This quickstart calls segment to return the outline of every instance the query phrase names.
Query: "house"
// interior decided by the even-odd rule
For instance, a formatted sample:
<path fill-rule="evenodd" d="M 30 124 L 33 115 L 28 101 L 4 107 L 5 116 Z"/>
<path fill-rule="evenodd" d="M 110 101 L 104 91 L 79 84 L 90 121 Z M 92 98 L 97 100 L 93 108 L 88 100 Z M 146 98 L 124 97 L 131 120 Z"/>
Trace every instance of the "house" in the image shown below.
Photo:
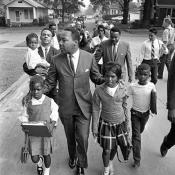
<path fill-rule="evenodd" d="M 109 15 L 116 15 L 121 14 L 121 11 L 118 3 L 116 2 L 109 2 L 109 7 L 106 11 L 106 14 Z"/>
<path fill-rule="evenodd" d="M 157 8 L 156 12 L 157 14 L 156 16 L 158 17 L 157 21 L 158 19 L 158 23 L 162 24 L 164 18 L 168 15 L 170 15 L 171 18 L 174 23 L 175 23 L 175 0 L 156 0 L 156 10 Z"/>
<path fill-rule="evenodd" d="M 5 2 L 6 20 L 7 25 L 13 25 L 20 24 L 18 25 L 30 23 L 37 22 L 40 20 L 38 19 L 43 19 L 48 16 L 48 8 L 44 5 L 36 1 L 32 0 L 8 0 L 8 2 Z"/>

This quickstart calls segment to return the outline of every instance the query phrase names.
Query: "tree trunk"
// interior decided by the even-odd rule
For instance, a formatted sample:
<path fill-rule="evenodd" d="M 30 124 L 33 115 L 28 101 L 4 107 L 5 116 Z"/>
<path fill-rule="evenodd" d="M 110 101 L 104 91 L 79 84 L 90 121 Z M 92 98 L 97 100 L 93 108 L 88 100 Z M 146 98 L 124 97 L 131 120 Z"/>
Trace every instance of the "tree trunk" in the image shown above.
<path fill-rule="evenodd" d="M 143 15 L 143 24 L 144 26 L 148 26 L 150 24 L 152 11 L 153 0 L 145 0 L 144 4 Z"/>
<path fill-rule="evenodd" d="M 129 4 L 130 0 L 124 0 L 124 4 L 123 7 L 124 5 L 123 10 L 123 18 L 122 22 L 123 24 L 127 24 L 128 22 L 129 8 Z"/>
<path fill-rule="evenodd" d="M 65 5 L 64 0 L 61 0 L 62 4 L 62 23 L 64 23 L 64 19 L 65 11 Z"/>

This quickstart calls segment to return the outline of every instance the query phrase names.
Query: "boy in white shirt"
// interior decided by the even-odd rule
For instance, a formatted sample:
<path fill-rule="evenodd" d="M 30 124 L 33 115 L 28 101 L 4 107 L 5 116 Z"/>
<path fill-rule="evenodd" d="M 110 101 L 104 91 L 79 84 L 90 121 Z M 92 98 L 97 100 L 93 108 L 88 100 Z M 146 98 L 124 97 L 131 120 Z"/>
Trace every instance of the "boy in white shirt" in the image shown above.
<path fill-rule="evenodd" d="M 31 33 L 27 35 L 26 39 L 26 43 L 28 47 L 27 50 L 25 57 L 25 59 L 28 69 L 35 69 L 37 67 L 42 67 L 46 69 L 46 71 L 49 67 L 50 65 L 43 57 L 42 59 L 38 53 L 38 38 L 37 34 L 33 33 Z"/>
<path fill-rule="evenodd" d="M 133 154 L 134 164 L 132 166 L 136 168 L 140 166 L 141 154 L 140 156 L 141 146 L 141 134 L 144 130 L 146 124 L 149 118 L 150 111 L 151 97 L 151 93 L 155 93 L 156 96 L 156 90 L 155 85 L 151 82 L 147 81 L 150 75 L 150 66 L 147 64 L 143 63 L 137 67 L 137 74 L 138 82 L 133 83 L 129 85 L 128 89 L 128 93 L 129 97 L 131 94 L 132 98 L 131 118 L 132 134 Z M 156 100 L 155 98 L 155 102 L 156 104 Z"/>

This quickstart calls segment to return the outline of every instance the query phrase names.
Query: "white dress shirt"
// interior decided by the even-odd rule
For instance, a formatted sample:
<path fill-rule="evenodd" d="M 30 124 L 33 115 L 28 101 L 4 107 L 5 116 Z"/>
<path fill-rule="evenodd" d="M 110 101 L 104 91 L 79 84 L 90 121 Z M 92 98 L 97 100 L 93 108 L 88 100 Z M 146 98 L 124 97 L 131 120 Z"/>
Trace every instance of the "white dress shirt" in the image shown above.
<path fill-rule="evenodd" d="M 41 48 L 43 52 L 44 57 L 46 60 L 45 50 L 45 46 L 44 48 L 41 44 Z M 50 49 L 50 45 L 48 48 L 47 46 L 47 53 L 48 53 Z"/>
<path fill-rule="evenodd" d="M 74 71 L 76 72 L 78 64 L 80 52 L 79 48 L 73 55 L 72 53 L 72 59 L 74 66 Z"/>
<path fill-rule="evenodd" d="M 145 41 L 144 42 L 141 47 L 140 59 L 142 59 L 141 62 L 144 58 L 144 60 L 150 60 L 152 59 L 151 56 L 152 45 L 152 41 L 150 41 L 149 39 Z M 154 57 L 153 59 L 159 59 L 161 52 L 165 54 L 168 54 L 168 50 L 165 46 L 165 49 L 163 49 L 163 42 L 161 40 L 157 39 L 156 38 L 153 42 L 154 46 Z"/>
<path fill-rule="evenodd" d="M 56 35 L 52 38 L 52 42 L 51 43 L 54 48 L 58 50 L 60 49 L 59 43 Z"/>

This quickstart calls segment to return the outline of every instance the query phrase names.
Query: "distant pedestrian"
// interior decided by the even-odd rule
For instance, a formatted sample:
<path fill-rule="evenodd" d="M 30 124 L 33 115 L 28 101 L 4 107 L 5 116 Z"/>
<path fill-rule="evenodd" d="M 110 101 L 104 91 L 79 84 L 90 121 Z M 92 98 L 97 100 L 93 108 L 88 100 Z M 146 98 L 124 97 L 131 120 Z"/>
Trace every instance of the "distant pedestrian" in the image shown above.
<path fill-rule="evenodd" d="M 79 48 L 88 52 L 91 52 L 90 45 L 90 44 L 87 39 L 84 32 L 82 31 L 81 30 L 80 35 Z"/>
<path fill-rule="evenodd" d="M 104 84 L 96 88 L 93 97 L 93 102 L 92 125 L 92 132 L 94 137 L 103 149 L 102 157 L 104 166 L 104 170 L 103 175 L 115 175 L 112 162 L 114 158 L 117 151 L 117 140 L 119 133 L 121 127 L 125 131 L 129 131 L 128 123 L 127 106 L 126 99 L 127 101 L 126 89 L 124 84 L 121 79 L 122 70 L 119 64 L 112 62 L 108 62 L 105 66 L 104 74 L 105 80 Z"/>
<path fill-rule="evenodd" d="M 96 54 L 95 53 L 97 49 L 101 43 L 102 42 L 106 40 L 108 40 L 108 39 L 105 35 L 105 27 L 102 25 L 98 25 L 98 34 L 97 36 L 92 38 L 92 40 L 90 44 L 90 46 L 92 53 Z M 102 66 L 103 64 L 102 57 L 97 64 L 98 64 L 100 72 L 102 72 Z"/>
<path fill-rule="evenodd" d="M 58 119 L 58 107 L 56 103 L 54 101 L 43 94 L 43 89 L 44 81 L 42 77 L 38 75 L 34 75 L 30 80 L 29 89 L 30 87 L 31 94 L 31 98 L 24 98 L 26 99 L 22 102 L 26 108 L 26 117 L 25 121 L 33 122 L 46 121 L 50 132 L 53 133 L 54 128 L 56 123 Z M 53 149 L 53 137 L 41 137 L 29 136 L 29 150 L 31 157 L 32 162 L 36 164 L 37 168 L 38 175 L 43 175 L 44 170 L 44 175 L 49 175 L 51 162 L 51 158 L 50 154 L 52 153 Z M 43 171 L 43 164 L 44 162 L 45 167 Z"/>
<path fill-rule="evenodd" d="M 51 44 L 55 49 L 59 50 L 60 49 L 58 40 L 57 35 L 57 27 L 56 23 L 53 22 L 49 24 L 49 28 L 52 32 L 52 39 Z"/>
<path fill-rule="evenodd" d="M 146 124 L 149 118 L 150 110 L 151 93 L 155 93 L 155 97 L 156 95 L 156 90 L 155 85 L 151 82 L 147 81 L 150 75 L 150 66 L 147 64 L 142 63 L 144 64 L 139 65 L 137 69 L 137 72 L 138 82 L 132 83 L 129 85 L 128 90 L 128 95 L 132 97 L 131 119 L 132 133 L 133 156 L 134 162 L 133 167 L 138 167 L 140 166 L 141 156 L 140 154 L 141 150 L 141 135 L 143 132 Z"/>
<path fill-rule="evenodd" d="M 45 59 L 41 58 L 41 57 L 38 52 L 38 37 L 36 33 L 31 33 L 27 35 L 26 40 L 26 45 L 28 46 L 27 51 L 25 56 L 25 60 L 28 68 L 29 70 L 34 69 L 38 68 L 36 67 L 41 67 L 43 68 L 43 72 L 42 75 L 46 75 L 49 67 L 50 65 Z"/>
<path fill-rule="evenodd" d="M 172 25 L 172 22 L 170 18 L 165 18 L 164 21 L 163 26 L 165 29 L 163 32 L 162 38 L 163 42 L 167 47 L 169 52 L 167 53 L 169 54 L 163 54 L 160 58 L 160 63 L 158 69 L 158 78 L 161 79 L 163 78 L 164 65 L 166 65 L 168 71 L 170 66 L 170 65 L 173 54 L 174 54 L 175 47 L 174 43 L 175 45 L 175 29 Z"/>
<path fill-rule="evenodd" d="M 168 54 L 168 50 L 166 46 L 162 41 L 157 38 L 157 30 L 154 28 L 150 28 L 149 31 L 149 39 L 143 42 L 143 43 L 141 47 L 141 53 L 140 58 L 143 64 L 144 63 L 145 63 L 149 65 L 151 69 L 151 83 L 152 81 L 155 85 L 157 83 L 158 67 L 159 59 L 161 54 Z"/>
<path fill-rule="evenodd" d="M 163 158 L 164 157 L 165 157 L 169 149 L 173 147 L 175 144 L 175 55 L 174 55 L 172 60 L 170 66 L 168 77 L 167 86 L 167 103 L 168 115 L 168 119 L 171 123 L 171 127 L 169 132 L 164 138 L 160 148 L 160 152 Z"/>

